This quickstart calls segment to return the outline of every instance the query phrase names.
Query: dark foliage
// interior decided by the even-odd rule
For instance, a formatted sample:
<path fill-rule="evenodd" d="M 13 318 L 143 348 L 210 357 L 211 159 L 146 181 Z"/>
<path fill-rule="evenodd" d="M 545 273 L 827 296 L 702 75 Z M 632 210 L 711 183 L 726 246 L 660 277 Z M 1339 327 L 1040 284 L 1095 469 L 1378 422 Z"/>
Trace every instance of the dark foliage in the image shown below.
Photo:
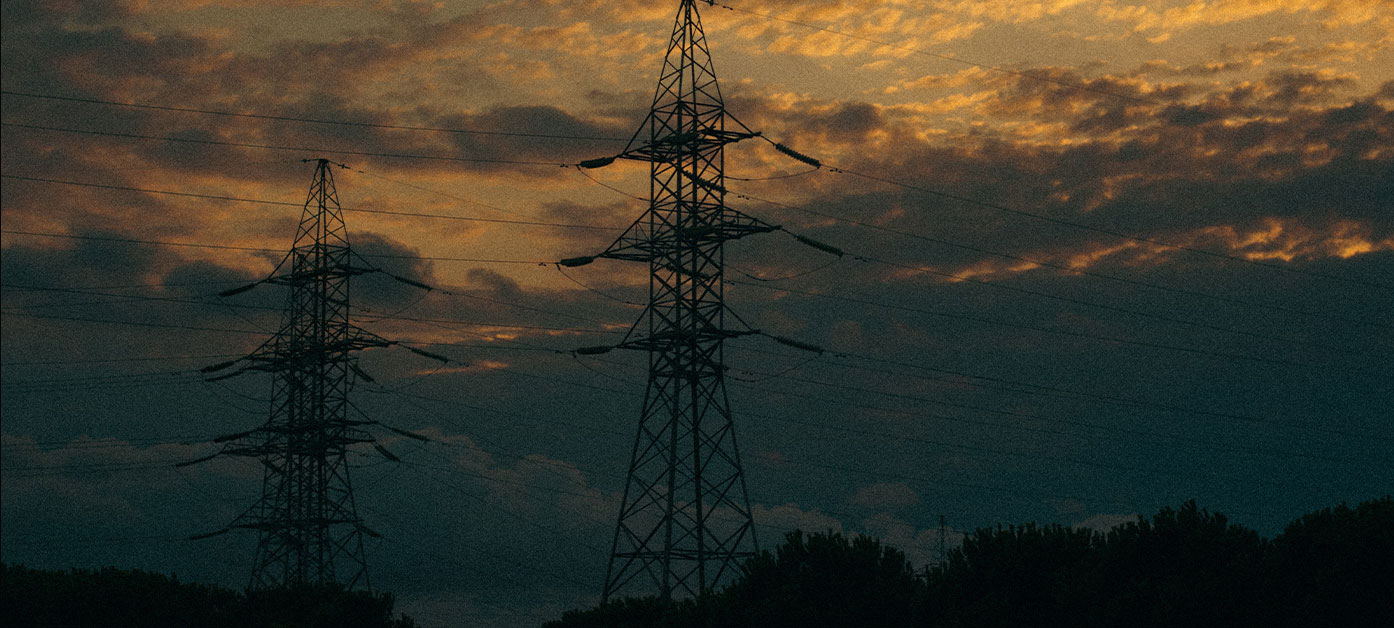
<path fill-rule="evenodd" d="M 1198 509 L 1193 501 L 1176 510 L 1165 508 L 1149 521 L 1144 519 L 1118 526 L 1106 534 L 1058 526 L 979 530 L 951 555 L 947 566 L 931 574 L 928 583 L 937 626 L 985 627 L 1020 626 L 1025 617 L 1031 626 L 1267 626 L 1265 601 L 1272 588 L 1265 584 L 1267 543 L 1254 531 L 1229 523 L 1225 516 Z"/>
<path fill-rule="evenodd" d="M 1021 527 L 982 529 L 966 538 L 961 548 L 950 553 L 947 564 L 928 575 L 927 584 L 936 625 L 996 627 L 1021 626 L 1024 618 L 1031 618 L 1031 626 L 1071 625 L 1071 611 L 1090 596 L 1090 583 L 1082 575 L 1088 573 L 1099 560 L 1093 549 L 1093 532 L 1055 525 L 1044 528 L 1029 524 Z"/>
<path fill-rule="evenodd" d="M 1101 533 L 1056 525 L 983 528 L 968 536 L 945 564 L 917 575 L 900 552 L 863 536 L 848 539 L 839 534 L 790 534 L 774 554 L 765 552 L 747 561 L 739 578 L 714 596 L 668 604 L 656 598 L 632 599 L 567 614 L 546 628 L 702 628 L 785 627 L 815 628 L 927 626 L 937 628 L 1176 626 L 1394 626 L 1394 499 L 1387 497 L 1351 508 L 1343 505 L 1302 516 L 1271 541 L 1191 502 Z"/>
<path fill-rule="evenodd" d="M 181 583 L 175 577 L 134 570 L 107 568 L 97 570 L 45 571 L 0 564 L 0 622 L 7 626 L 143 628 L 183 628 L 192 626 L 222 628 L 416 628 L 410 617 L 392 617 L 394 600 L 391 594 L 346 591 L 336 586 L 241 592 L 199 584 Z"/>
<path fill-rule="evenodd" d="M 657 597 L 625 598 L 609 602 L 592 609 L 567 611 L 559 622 L 550 622 L 544 626 L 563 626 L 567 628 L 675 628 L 695 625 L 695 603 L 690 600 L 678 602 L 667 602 Z"/>
<path fill-rule="evenodd" d="M 1355 508 L 1342 505 L 1307 514 L 1290 524 L 1273 542 L 1276 558 L 1272 573 L 1281 596 L 1274 603 L 1284 626 L 1330 626 L 1394 626 L 1394 498 L 1363 502 Z"/>
<path fill-rule="evenodd" d="M 740 579 L 703 605 L 710 626 L 761 626 L 770 628 L 820 626 L 843 628 L 858 628 L 872 626 L 898 627 L 915 625 L 915 608 L 921 589 L 914 570 L 902 552 L 865 536 L 846 537 L 832 532 L 808 535 L 795 531 L 786 535 L 786 540 L 772 556 L 767 550 L 746 561 Z"/>
<path fill-rule="evenodd" d="M 568 611 L 560 621 L 547 623 L 547 628 L 621 628 L 752 627 L 771 628 L 820 626 L 832 628 L 898 627 L 914 625 L 922 588 L 916 574 L 903 553 L 866 536 L 849 538 L 834 532 L 806 535 L 796 530 L 786 535 L 785 543 L 778 547 L 775 554 L 765 551 L 745 562 L 740 579 L 719 593 L 696 600 L 666 602 L 656 597 L 628 598 L 583 611 Z"/>

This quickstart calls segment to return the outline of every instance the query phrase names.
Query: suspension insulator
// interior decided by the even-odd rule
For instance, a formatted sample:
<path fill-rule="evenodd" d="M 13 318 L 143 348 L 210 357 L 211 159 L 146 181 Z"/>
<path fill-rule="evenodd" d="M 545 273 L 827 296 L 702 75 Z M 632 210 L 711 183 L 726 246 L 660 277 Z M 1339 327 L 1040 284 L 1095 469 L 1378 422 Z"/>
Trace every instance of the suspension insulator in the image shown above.
<path fill-rule="evenodd" d="M 599 168 L 609 165 L 615 161 L 615 157 L 604 157 L 600 158 L 590 159 L 579 162 L 578 166 L 582 168 L 591 169 Z"/>
<path fill-rule="evenodd" d="M 204 373 L 210 373 L 220 371 L 232 366 L 243 358 L 237 358 L 239 359 L 219 363 L 203 367 L 199 369 L 199 372 Z"/>
<path fill-rule="evenodd" d="M 428 284 L 405 277 L 393 274 L 388 274 L 394 279 L 402 283 L 425 290 L 429 292 L 434 290 L 434 288 Z"/>
<path fill-rule="evenodd" d="M 398 344 L 403 348 L 415 354 L 447 364 L 451 362 L 451 360 L 444 356 L 403 344 Z"/>
<path fill-rule="evenodd" d="M 392 462 L 401 462 L 401 459 L 392 453 L 380 444 L 375 442 L 371 444 L 383 457 Z"/>
<path fill-rule="evenodd" d="M 568 267 L 576 267 L 586 265 L 594 261 L 596 257 L 590 256 L 581 256 L 561 260 L 558 262 L 561 266 Z"/>
<path fill-rule="evenodd" d="M 796 160 L 810 165 L 816 168 L 821 168 L 821 161 L 801 153 L 780 143 L 776 143 L 774 146 L 776 150 Z"/>
<path fill-rule="evenodd" d="M 781 344 L 802 350 L 820 354 L 824 353 L 824 349 L 819 346 L 803 342 L 780 336 L 770 336 L 772 339 Z"/>
<path fill-rule="evenodd" d="M 250 284 L 227 290 L 218 293 L 218 297 L 230 297 L 250 290 L 260 285 L 261 281 L 257 281 Z"/>
<path fill-rule="evenodd" d="M 681 237 L 694 240 L 702 238 L 716 232 L 716 227 L 709 225 L 700 225 L 689 228 L 683 229 L 680 232 Z"/>
<path fill-rule="evenodd" d="M 801 235 L 795 235 L 796 239 L 806 245 L 841 257 L 845 254 L 840 248 L 811 239 Z"/>
<path fill-rule="evenodd" d="M 689 177 L 697 186 L 721 193 L 726 193 L 727 191 L 725 187 L 697 176 L 693 175 Z"/>

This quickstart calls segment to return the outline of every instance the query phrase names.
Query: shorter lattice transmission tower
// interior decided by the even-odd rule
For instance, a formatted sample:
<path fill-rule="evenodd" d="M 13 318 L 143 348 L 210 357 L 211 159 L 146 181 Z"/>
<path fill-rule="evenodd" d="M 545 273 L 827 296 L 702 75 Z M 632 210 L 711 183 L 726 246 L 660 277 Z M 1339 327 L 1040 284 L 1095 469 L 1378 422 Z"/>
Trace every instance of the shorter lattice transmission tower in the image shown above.
<path fill-rule="evenodd" d="M 351 446 L 370 443 L 388 459 L 397 460 L 363 428 L 377 421 L 351 417 L 348 396 L 356 377 L 367 377 L 357 364 L 357 352 L 370 347 L 398 345 L 350 323 L 350 277 L 378 270 L 368 265 L 355 266 L 329 162 L 319 158 L 291 250 L 268 278 L 221 294 L 228 297 L 265 283 L 289 288 L 280 329 L 248 356 L 202 369 L 207 374 L 238 366 L 238 370 L 210 378 L 216 380 L 256 371 L 271 373 L 273 382 L 269 419 L 257 428 L 215 439 L 224 446 L 218 453 L 180 465 L 192 464 L 220 456 L 257 458 L 264 468 L 262 497 L 224 529 L 191 538 L 208 538 L 236 529 L 256 530 L 259 534 L 251 578 L 252 588 L 277 588 L 335 583 L 351 588 L 369 587 L 363 544 L 364 535 L 377 536 L 358 515 L 346 455 Z M 407 347 L 414 352 L 444 361 L 440 356 Z"/>

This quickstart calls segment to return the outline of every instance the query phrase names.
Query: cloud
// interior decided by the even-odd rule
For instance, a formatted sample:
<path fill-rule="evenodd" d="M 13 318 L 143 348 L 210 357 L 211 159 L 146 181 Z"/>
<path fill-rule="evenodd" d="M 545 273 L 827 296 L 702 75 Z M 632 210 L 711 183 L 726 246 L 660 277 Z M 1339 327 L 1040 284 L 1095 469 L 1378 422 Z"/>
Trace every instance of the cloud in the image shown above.
<path fill-rule="evenodd" d="M 919 528 L 888 513 L 880 513 L 862 521 L 868 534 L 879 539 L 885 544 L 905 552 L 912 565 L 919 568 L 940 564 L 941 560 L 940 552 L 941 548 L 946 553 L 961 545 L 965 534 L 961 531 L 945 526 L 943 530 L 939 528 Z"/>
<path fill-rule="evenodd" d="M 808 532 L 834 531 L 840 533 L 843 529 L 841 521 L 834 517 L 816 510 L 806 510 L 793 503 L 787 503 L 771 506 L 756 504 L 751 506 L 752 517 L 758 522 L 762 529 L 769 529 L 786 531 L 801 530 Z"/>
<path fill-rule="evenodd" d="M 141 548 L 149 558 L 190 578 L 219 580 L 228 575 L 221 562 L 207 560 L 208 555 L 227 559 L 227 552 L 208 547 L 202 552 L 182 552 L 187 535 L 214 529 L 225 522 L 199 519 L 214 512 L 229 519 L 239 511 L 207 495 L 236 496 L 246 495 L 237 485 L 260 480 L 259 471 L 225 461 L 182 470 L 173 469 L 173 463 L 207 454 L 208 445 L 171 443 L 144 445 L 116 439 L 78 437 L 61 443 L 41 442 L 7 432 L 3 435 L 6 464 L 6 489 L 3 495 L 5 512 L 25 514 L 7 517 L 5 541 L 7 554 L 20 546 L 37 558 L 32 564 L 58 566 L 80 563 L 83 554 L 107 559 L 134 546 Z M 152 485 L 173 483 L 190 489 L 180 495 L 150 490 Z M 35 544 L 45 549 L 34 554 Z"/>
<path fill-rule="evenodd" d="M 898 509 L 918 503 L 919 497 L 908 485 L 902 482 L 894 483 L 875 483 L 861 487 L 849 500 L 852 504 L 867 507 L 889 509 Z"/>
<path fill-rule="evenodd" d="M 1154 9 L 1150 7 L 1118 6 L 1111 2 L 1102 4 L 1097 10 L 1098 16 L 1108 21 L 1127 22 L 1135 32 L 1158 32 L 1168 35 L 1205 26 L 1226 25 L 1268 16 L 1310 12 L 1328 28 L 1357 25 L 1380 20 L 1382 16 L 1371 4 L 1357 0 L 1327 0 L 1315 2 L 1306 2 L 1298 0 L 1263 0 L 1259 1 L 1219 3 L 1212 6 L 1195 3 L 1176 3 L 1169 7 Z"/>
<path fill-rule="evenodd" d="M 383 274 L 371 273 L 357 279 L 356 306 L 370 310 L 391 311 L 410 305 L 425 296 L 428 291 L 396 279 L 400 278 L 434 287 L 437 283 L 433 261 L 420 258 L 419 251 L 389 237 L 373 232 L 355 232 L 350 234 L 350 243 L 354 252 L 366 260 L 375 268 L 382 270 Z M 360 263 L 359 259 L 350 263 Z"/>

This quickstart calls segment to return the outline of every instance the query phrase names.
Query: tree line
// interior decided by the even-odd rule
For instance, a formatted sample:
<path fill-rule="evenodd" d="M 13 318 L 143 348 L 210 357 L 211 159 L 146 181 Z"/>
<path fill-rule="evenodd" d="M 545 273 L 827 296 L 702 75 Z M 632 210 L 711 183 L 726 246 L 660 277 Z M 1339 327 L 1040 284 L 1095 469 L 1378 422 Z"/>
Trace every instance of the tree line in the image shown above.
<path fill-rule="evenodd" d="M 227 588 L 179 581 L 176 577 L 142 571 L 111 568 L 52 571 L 0 564 L 0 625 L 61 628 L 418 628 L 410 617 L 393 615 L 394 599 L 391 593 L 348 591 L 339 586 L 307 586 L 282 589 L 237 591 Z"/>
<path fill-rule="evenodd" d="M 766 551 L 746 561 L 736 581 L 701 599 L 666 602 L 656 597 L 621 599 L 592 609 L 570 611 L 544 628 L 878 628 L 1135 627 L 1218 626 L 1229 627 L 1394 626 L 1394 500 L 1386 497 L 1350 507 L 1344 504 L 1303 515 L 1271 539 L 1189 502 L 1102 532 L 1056 525 L 1000 526 L 976 530 L 939 565 L 916 570 L 903 553 L 870 537 L 791 531 L 773 552 Z"/>
<path fill-rule="evenodd" d="M 734 582 L 703 598 L 669 602 L 656 597 L 622 599 L 590 609 L 569 611 L 543 628 L 934 628 L 1223 626 L 1227 627 L 1394 626 L 1394 499 L 1388 496 L 1351 507 L 1344 504 L 1302 515 L 1271 540 L 1191 502 L 1101 532 L 1058 525 L 1000 526 L 975 530 L 941 564 L 916 570 L 904 553 L 871 537 L 791 531 L 777 548 L 747 559 Z M 114 569 L 49 571 L 0 564 L 0 625 L 13 626 L 144 628 L 417 628 L 412 618 L 393 614 L 393 595 L 324 587 L 238 591 L 141 571 Z"/>

